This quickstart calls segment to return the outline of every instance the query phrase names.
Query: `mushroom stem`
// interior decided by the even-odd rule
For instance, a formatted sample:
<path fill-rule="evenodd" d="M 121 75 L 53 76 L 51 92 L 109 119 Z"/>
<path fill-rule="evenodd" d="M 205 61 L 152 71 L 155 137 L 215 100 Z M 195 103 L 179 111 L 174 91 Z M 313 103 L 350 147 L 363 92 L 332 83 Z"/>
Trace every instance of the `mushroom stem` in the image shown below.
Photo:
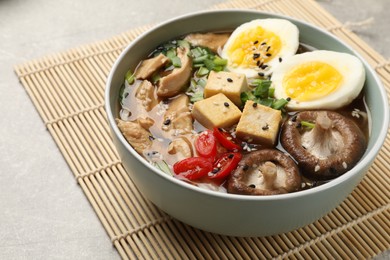
<path fill-rule="evenodd" d="M 260 168 L 260 172 L 262 173 L 264 180 L 264 184 L 267 189 L 272 189 L 277 176 L 277 166 L 273 163 L 269 161 L 266 161 Z"/>
<path fill-rule="evenodd" d="M 326 159 L 331 155 L 336 153 L 343 145 L 343 140 L 341 136 L 337 131 L 333 129 L 333 122 L 328 116 L 326 112 L 320 112 L 317 114 L 315 126 L 311 131 L 307 132 L 302 135 L 302 145 L 309 151 L 314 155 L 320 159 Z"/>

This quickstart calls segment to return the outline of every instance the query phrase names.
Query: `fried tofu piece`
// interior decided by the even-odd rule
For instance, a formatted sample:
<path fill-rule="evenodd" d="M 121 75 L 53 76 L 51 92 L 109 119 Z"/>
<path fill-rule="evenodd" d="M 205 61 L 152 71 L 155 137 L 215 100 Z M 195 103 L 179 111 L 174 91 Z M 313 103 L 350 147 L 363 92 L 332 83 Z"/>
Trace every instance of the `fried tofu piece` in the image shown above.
<path fill-rule="evenodd" d="M 240 97 L 241 93 L 248 90 L 248 86 L 246 78 L 244 74 L 240 74 L 231 72 L 224 72 L 226 71 L 217 72 L 211 71 L 208 78 L 207 83 L 204 90 L 204 94 L 205 98 L 210 97 L 219 93 L 222 93 L 238 106 L 241 106 L 242 102 Z"/>
<path fill-rule="evenodd" d="M 197 102 L 193 105 L 192 115 L 198 122 L 204 126 L 209 129 L 216 127 L 229 127 L 237 123 L 241 116 L 241 112 L 237 106 L 223 94 L 220 93 L 213 96 Z"/>
<path fill-rule="evenodd" d="M 236 131 L 236 135 L 240 138 L 249 142 L 257 143 L 262 144 L 269 146 L 274 146 L 276 142 L 282 118 L 280 110 L 276 110 L 269 107 L 258 104 L 256 104 L 252 101 L 248 100 L 245 105 L 241 118 L 237 126 Z"/>

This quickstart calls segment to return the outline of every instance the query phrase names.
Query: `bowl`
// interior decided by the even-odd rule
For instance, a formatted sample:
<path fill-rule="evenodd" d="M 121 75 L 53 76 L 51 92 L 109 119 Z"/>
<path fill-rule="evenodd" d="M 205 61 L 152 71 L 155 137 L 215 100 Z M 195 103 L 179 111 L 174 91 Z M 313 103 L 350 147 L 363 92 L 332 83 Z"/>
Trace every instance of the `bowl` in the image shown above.
<path fill-rule="evenodd" d="M 197 228 L 207 231 L 224 235 L 250 237 L 272 235 L 293 230 L 311 223 L 338 206 L 353 190 L 362 179 L 379 151 L 385 139 L 388 127 L 389 117 L 387 98 L 384 88 L 372 68 L 350 47 L 326 31 L 302 21 L 280 15 L 248 10 L 223 10 L 198 12 L 174 18 L 155 27 L 135 39 L 120 55 L 113 66 L 107 81 L 105 96 L 105 106 L 113 140 L 124 166 L 132 180 L 144 196 L 162 210 L 178 220 Z M 366 72 L 366 81 L 364 89 L 367 103 L 372 115 L 370 136 L 367 149 L 360 161 L 354 168 L 341 176 L 323 185 L 310 189 L 288 194 L 265 196 L 251 196 L 220 193 L 199 188 L 167 175 L 154 167 L 138 154 L 128 143 L 122 135 L 115 122 L 119 109 L 119 91 L 124 79 L 126 72 L 130 69 L 134 70 L 138 63 L 143 59 L 156 47 L 161 43 L 192 32 L 221 31 L 231 30 L 243 23 L 260 18 L 281 18 L 289 20 L 299 28 L 301 42 L 320 49 L 350 53 L 362 59 Z"/>

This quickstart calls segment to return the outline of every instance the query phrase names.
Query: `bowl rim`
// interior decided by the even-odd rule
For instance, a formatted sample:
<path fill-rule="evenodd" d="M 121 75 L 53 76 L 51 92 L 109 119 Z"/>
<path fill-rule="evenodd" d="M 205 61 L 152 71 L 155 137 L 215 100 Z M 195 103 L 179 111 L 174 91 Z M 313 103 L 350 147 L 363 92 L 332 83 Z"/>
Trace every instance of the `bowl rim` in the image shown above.
<path fill-rule="evenodd" d="M 340 184 L 359 172 L 364 170 L 365 167 L 371 165 L 382 146 L 386 138 L 389 124 L 389 109 L 384 109 L 383 118 L 383 123 L 379 133 L 378 138 L 372 147 L 356 165 L 350 170 L 342 175 L 319 186 L 304 190 L 292 193 L 263 196 L 255 196 L 225 193 L 204 189 L 185 182 L 167 174 L 156 168 L 134 150 L 131 145 L 127 142 L 117 126 L 110 103 L 110 92 L 112 79 L 117 68 L 131 48 L 148 35 L 159 29 L 172 23 L 176 23 L 182 20 L 215 13 L 230 13 L 257 14 L 273 18 L 287 19 L 295 24 L 300 24 L 310 28 L 316 30 L 349 49 L 352 53 L 360 59 L 364 65 L 367 74 L 371 74 L 378 87 L 381 97 L 381 101 L 385 107 L 389 107 L 386 91 L 378 75 L 363 57 L 351 46 L 324 29 L 302 20 L 282 14 L 246 9 L 225 9 L 223 10 L 206 10 L 189 13 L 177 16 L 159 23 L 141 34 L 129 44 L 125 48 L 118 57 L 112 67 L 106 81 L 105 96 L 105 108 L 108 120 L 112 130 L 121 143 L 131 155 L 155 174 L 159 177 L 167 180 L 182 187 L 205 195 L 232 200 L 243 201 L 264 201 L 287 200 L 309 195 L 315 193 L 322 192 Z"/>

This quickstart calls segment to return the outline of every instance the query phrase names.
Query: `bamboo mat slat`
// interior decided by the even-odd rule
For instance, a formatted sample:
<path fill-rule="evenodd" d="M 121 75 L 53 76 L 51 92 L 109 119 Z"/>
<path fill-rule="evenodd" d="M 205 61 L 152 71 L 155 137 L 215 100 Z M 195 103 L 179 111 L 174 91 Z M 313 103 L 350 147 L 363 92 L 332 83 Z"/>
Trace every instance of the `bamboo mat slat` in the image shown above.
<path fill-rule="evenodd" d="M 161 259 L 262 259 L 266 258 L 317 259 L 351 259 L 370 258 L 390 248 L 390 162 L 390 140 L 388 136 L 383 147 L 376 160 L 361 183 L 340 206 L 319 220 L 305 227 L 283 234 L 268 237 L 250 238 L 227 237 L 201 231 L 184 224 L 172 218 L 157 208 L 140 194 L 124 169 L 111 140 L 104 108 L 104 91 L 106 79 L 113 63 L 125 46 L 151 26 L 144 26 L 103 41 L 75 48 L 64 52 L 51 55 L 15 67 L 16 73 L 31 99 L 47 128 L 57 144 L 81 188 L 90 202 L 107 233 L 122 258 Z M 355 48 L 377 72 L 390 94 L 390 65 L 388 61 L 312 0 L 237 0 L 217 5 L 213 9 L 237 8 L 252 9 L 284 14 L 304 20 L 326 29 Z"/>

